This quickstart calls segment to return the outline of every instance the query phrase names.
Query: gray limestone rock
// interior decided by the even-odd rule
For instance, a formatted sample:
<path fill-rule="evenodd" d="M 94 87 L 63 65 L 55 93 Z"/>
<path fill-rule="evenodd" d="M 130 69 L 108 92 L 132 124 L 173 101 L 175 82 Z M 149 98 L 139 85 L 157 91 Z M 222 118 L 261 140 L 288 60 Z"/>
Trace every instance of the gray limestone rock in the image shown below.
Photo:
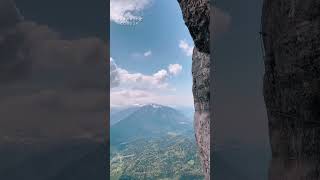
<path fill-rule="evenodd" d="M 184 20 L 186 25 L 187 26 L 194 41 L 195 45 L 201 52 L 210 53 L 209 46 L 210 34 L 209 30 L 210 18 L 210 4 L 209 0 L 178 0 L 179 3 L 182 11 Z"/>
<path fill-rule="evenodd" d="M 262 19 L 262 34 L 265 51 L 265 59 L 264 94 L 268 114 L 269 124 L 270 140 L 272 151 L 272 158 L 269 173 L 269 180 L 316 180 L 320 179 L 320 74 L 320 0 L 264 0 Z"/>
<path fill-rule="evenodd" d="M 197 48 L 195 48 L 193 54 L 192 68 L 193 82 L 193 89 L 195 112 L 194 121 L 195 135 L 199 151 L 200 157 L 201 158 L 206 179 L 210 179 L 210 112 L 209 107 L 210 103 L 210 90 L 209 86 L 210 82 L 210 55 L 202 52 L 199 52 Z"/>
<path fill-rule="evenodd" d="M 193 89 L 195 112 L 194 120 L 195 134 L 200 156 L 201 159 L 206 180 L 210 180 L 210 114 L 209 110 L 210 104 L 210 50 L 209 46 L 210 34 L 209 30 L 210 18 L 210 5 L 209 0 L 178 0 L 179 3 L 182 10 L 184 20 L 195 43 L 195 47 L 193 52 L 192 63 Z"/>

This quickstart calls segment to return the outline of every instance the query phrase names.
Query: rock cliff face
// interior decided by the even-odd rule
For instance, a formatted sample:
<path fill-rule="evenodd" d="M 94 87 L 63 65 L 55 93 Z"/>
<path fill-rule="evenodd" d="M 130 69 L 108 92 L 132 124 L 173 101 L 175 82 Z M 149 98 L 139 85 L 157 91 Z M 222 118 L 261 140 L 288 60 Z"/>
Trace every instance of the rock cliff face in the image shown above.
<path fill-rule="evenodd" d="M 209 0 L 178 0 L 179 3 L 182 10 L 183 16 L 185 23 L 188 28 L 193 39 L 195 44 L 195 47 L 193 52 L 192 63 L 193 89 L 195 111 L 194 122 L 196 141 L 197 141 L 200 157 L 201 158 L 206 180 L 210 180 L 210 114 L 209 110 L 210 92 L 210 50 L 209 46 L 210 34 L 209 30 L 210 18 L 210 5 Z"/>
<path fill-rule="evenodd" d="M 269 123 L 270 139 L 272 151 L 272 159 L 269 172 L 269 180 L 313 180 L 320 179 L 320 70 L 320 1 L 316 0 L 264 0 L 262 19 L 262 33 L 265 52 L 265 64 L 264 93 L 265 101 L 268 113 Z"/>

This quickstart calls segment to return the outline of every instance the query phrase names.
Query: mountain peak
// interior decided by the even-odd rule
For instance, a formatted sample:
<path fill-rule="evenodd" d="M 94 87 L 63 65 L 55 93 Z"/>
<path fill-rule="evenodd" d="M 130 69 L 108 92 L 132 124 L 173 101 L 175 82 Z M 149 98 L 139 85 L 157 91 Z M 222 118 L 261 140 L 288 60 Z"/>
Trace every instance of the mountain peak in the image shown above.
<path fill-rule="evenodd" d="M 165 106 L 153 103 L 151 103 L 149 104 L 144 105 L 147 107 L 158 108 L 166 107 Z"/>
<path fill-rule="evenodd" d="M 179 134 L 189 132 L 192 128 L 192 124 L 183 114 L 176 110 L 172 108 L 165 106 L 157 104 L 151 103 L 137 109 L 128 116 L 113 125 L 111 129 L 111 133 L 112 144 L 115 144 L 129 141 L 140 138 L 159 137 L 165 135 L 169 132 L 174 132 Z"/>

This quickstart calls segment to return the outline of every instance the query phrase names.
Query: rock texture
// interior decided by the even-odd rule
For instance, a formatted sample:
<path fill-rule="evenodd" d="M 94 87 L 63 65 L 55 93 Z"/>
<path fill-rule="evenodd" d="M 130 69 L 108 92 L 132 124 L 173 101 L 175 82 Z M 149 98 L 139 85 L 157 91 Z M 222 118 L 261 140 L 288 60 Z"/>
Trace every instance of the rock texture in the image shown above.
<path fill-rule="evenodd" d="M 198 144 L 200 157 L 202 161 L 206 179 L 210 179 L 210 109 L 209 111 L 210 91 L 209 87 L 210 79 L 210 55 L 205 53 L 200 52 L 196 47 L 193 53 L 193 63 L 192 67 L 193 83 L 193 90 L 195 111 L 194 122 L 195 133 L 197 144 Z"/>
<path fill-rule="evenodd" d="M 262 29 L 263 43 L 265 50 L 265 62 L 264 95 L 268 114 L 269 122 L 270 140 L 272 151 L 272 158 L 269 173 L 269 180 L 313 180 L 320 179 L 320 70 L 320 0 L 265 0 L 263 5 L 262 24 Z"/>
<path fill-rule="evenodd" d="M 196 141 L 197 141 L 200 157 L 201 158 L 206 180 L 210 180 L 210 114 L 209 110 L 210 98 L 210 49 L 209 45 L 210 35 L 209 29 L 210 19 L 210 5 L 209 0 L 178 0 L 179 3 L 182 10 L 183 16 L 185 23 L 188 28 L 193 39 L 195 44 L 195 47 L 193 52 L 192 63 L 193 89 L 194 100 L 195 110 L 194 122 Z"/>
<path fill-rule="evenodd" d="M 179 3 L 182 11 L 184 20 L 186 25 L 187 26 L 196 46 L 199 50 L 201 52 L 210 53 L 209 47 L 210 34 L 209 30 L 210 18 L 210 4 L 209 0 L 178 0 Z"/>

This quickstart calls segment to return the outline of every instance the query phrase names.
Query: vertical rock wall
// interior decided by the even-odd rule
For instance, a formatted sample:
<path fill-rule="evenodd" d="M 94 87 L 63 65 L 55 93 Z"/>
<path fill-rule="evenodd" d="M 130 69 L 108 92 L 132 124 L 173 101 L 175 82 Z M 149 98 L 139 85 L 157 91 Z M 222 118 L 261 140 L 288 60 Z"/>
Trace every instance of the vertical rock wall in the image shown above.
<path fill-rule="evenodd" d="M 270 166 L 269 175 L 269 180 L 316 180 L 320 179 L 320 0 L 264 0 L 262 19 L 262 33 L 265 52 L 265 59 L 264 96 L 267 109 L 269 122 L 270 140 L 272 151 L 272 158 Z"/>
<path fill-rule="evenodd" d="M 193 52 L 192 61 L 193 90 L 195 111 L 194 122 L 195 133 L 196 139 L 198 145 L 199 153 L 201 159 L 206 180 L 210 180 L 210 113 L 209 109 L 210 93 L 210 53 L 209 46 L 210 34 L 209 30 L 210 18 L 210 5 L 209 0 L 178 0 L 179 3 L 182 10 L 183 16 L 186 26 L 187 26 L 194 41 L 195 47 Z"/>

